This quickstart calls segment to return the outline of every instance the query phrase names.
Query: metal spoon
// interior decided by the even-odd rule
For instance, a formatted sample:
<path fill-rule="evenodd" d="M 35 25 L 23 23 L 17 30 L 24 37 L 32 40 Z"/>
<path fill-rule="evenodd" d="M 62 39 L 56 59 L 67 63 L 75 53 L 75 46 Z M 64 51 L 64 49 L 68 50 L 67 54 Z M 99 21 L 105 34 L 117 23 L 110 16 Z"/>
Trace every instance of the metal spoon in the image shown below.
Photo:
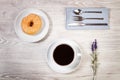
<path fill-rule="evenodd" d="M 81 16 L 73 16 L 73 20 L 76 21 L 82 21 L 87 19 L 88 20 L 103 20 L 105 18 L 85 18 Z"/>
<path fill-rule="evenodd" d="M 73 10 L 73 14 L 74 13 L 77 15 L 84 13 L 102 13 L 102 11 L 83 11 L 80 9 L 77 9 Z"/>

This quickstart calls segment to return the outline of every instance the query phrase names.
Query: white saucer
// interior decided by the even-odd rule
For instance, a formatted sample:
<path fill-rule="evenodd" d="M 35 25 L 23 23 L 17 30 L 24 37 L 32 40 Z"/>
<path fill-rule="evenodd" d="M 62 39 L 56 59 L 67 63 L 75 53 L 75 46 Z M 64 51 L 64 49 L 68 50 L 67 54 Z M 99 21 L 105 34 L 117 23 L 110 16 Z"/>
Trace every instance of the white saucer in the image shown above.
<path fill-rule="evenodd" d="M 59 39 L 61 40 L 57 40 L 52 43 L 49 47 L 47 55 L 47 61 L 49 66 L 53 71 L 61 73 L 69 73 L 75 71 L 78 67 L 81 60 L 81 55 L 82 53 L 80 48 L 78 44 L 75 42 L 71 40 L 65 39 Z M 53 53 L 56 47 L 62 44 L 66 44 L 70 46 L 73 50 L 74 52 L 74 58 L 72 62 L 70 64 L 63 66 L 56 63 L 53 57 Z"/>
<path fill-rule="evenodd" d="M 42 11 L 38 9 L 28 8 L 30 9 L 26 9 L 19 13 L 19 14 L 16 18 L 14 24 L 15 31 L 19 38 L 23 40 L 24 41 L 31 42 L 35 42 L 39 41 L 44 38 L 47 34 L 49 29 L 49 20 L 46 14 Z M 38 34 L 34 35 L 29 35 L 23 32 L 23 31 L 21 27 L 21 22 L 24 17 L 32 13 L 36 14 L 42 18 L 43 22 L 42 29 Z"/>

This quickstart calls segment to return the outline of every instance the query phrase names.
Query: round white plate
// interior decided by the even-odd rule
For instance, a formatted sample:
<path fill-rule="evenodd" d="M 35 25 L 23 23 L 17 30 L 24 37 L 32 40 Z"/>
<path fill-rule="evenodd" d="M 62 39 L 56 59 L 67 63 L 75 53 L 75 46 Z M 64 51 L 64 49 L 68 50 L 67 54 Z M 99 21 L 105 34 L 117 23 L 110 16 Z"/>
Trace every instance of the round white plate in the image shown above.
<path fill-rule="evenodd" d="M 71 40 L 65 39 L 59 39 L 61 40 L 57 40 L 52 43 L 49 47 L 47 55 L 47 61 L 50 68 L 56 72 L 63 73 L 69 73 L 75 71 L 78 67 L 79 64 L 81 60 L 81 55 L 82 53 L 80 48 L 78 44 L 75 42 Z M 70 64 L 63 66 L 56 63 L 53 57 L 53 53 L 56 47 L 62 44 L 67 44 L 68 45 L 73 49 L 74 53 L 74 58 L 72 62 Z"/>
<path fill-rule="evenodd" d="M 19 14 L 16 18 L 14 24 L 15 31 L 19 38 L 23 40 L 24 41 L 31 42 L 35 42 L 39 41 L 44 38 L 47 34 L 49 29 L 49 20 L 46 14 L 42 11 L 38 9 L 28 8 L 30 9 L 26 9 L 19 13 Z M 30 14 L 32 14 L 30 13 L 36 14 L 42 18 L 42 22 L 43 22 L 42 28 L 39 33 L 38 33 L 34 35 L 29 35 L 23 32 L 21 25 L 21 22 L 24 17 Z"/>

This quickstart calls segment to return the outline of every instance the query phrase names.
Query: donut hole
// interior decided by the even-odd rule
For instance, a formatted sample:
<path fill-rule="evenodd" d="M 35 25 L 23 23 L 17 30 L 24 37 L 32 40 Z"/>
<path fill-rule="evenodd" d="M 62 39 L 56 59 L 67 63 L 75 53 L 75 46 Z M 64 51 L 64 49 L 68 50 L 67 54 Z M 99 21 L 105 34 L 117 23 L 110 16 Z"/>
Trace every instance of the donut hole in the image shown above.
<path fill-rule="evenodd" d="M 30 21 L 29 25 L 31 28 L 34 24 L 33 21 Z"/>

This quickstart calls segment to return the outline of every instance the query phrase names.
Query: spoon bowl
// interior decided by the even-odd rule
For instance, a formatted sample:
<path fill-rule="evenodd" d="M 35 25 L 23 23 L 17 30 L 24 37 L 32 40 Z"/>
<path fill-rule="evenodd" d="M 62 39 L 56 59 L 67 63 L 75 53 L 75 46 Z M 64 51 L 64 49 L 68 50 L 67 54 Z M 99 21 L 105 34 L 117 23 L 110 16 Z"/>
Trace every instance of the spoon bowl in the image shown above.
<path fill-rule="evenodd" d="M 82 11 L 81 9 L 75 9 L 73 12 L 77 15 L 78 15 L 83 12 Z"/>

